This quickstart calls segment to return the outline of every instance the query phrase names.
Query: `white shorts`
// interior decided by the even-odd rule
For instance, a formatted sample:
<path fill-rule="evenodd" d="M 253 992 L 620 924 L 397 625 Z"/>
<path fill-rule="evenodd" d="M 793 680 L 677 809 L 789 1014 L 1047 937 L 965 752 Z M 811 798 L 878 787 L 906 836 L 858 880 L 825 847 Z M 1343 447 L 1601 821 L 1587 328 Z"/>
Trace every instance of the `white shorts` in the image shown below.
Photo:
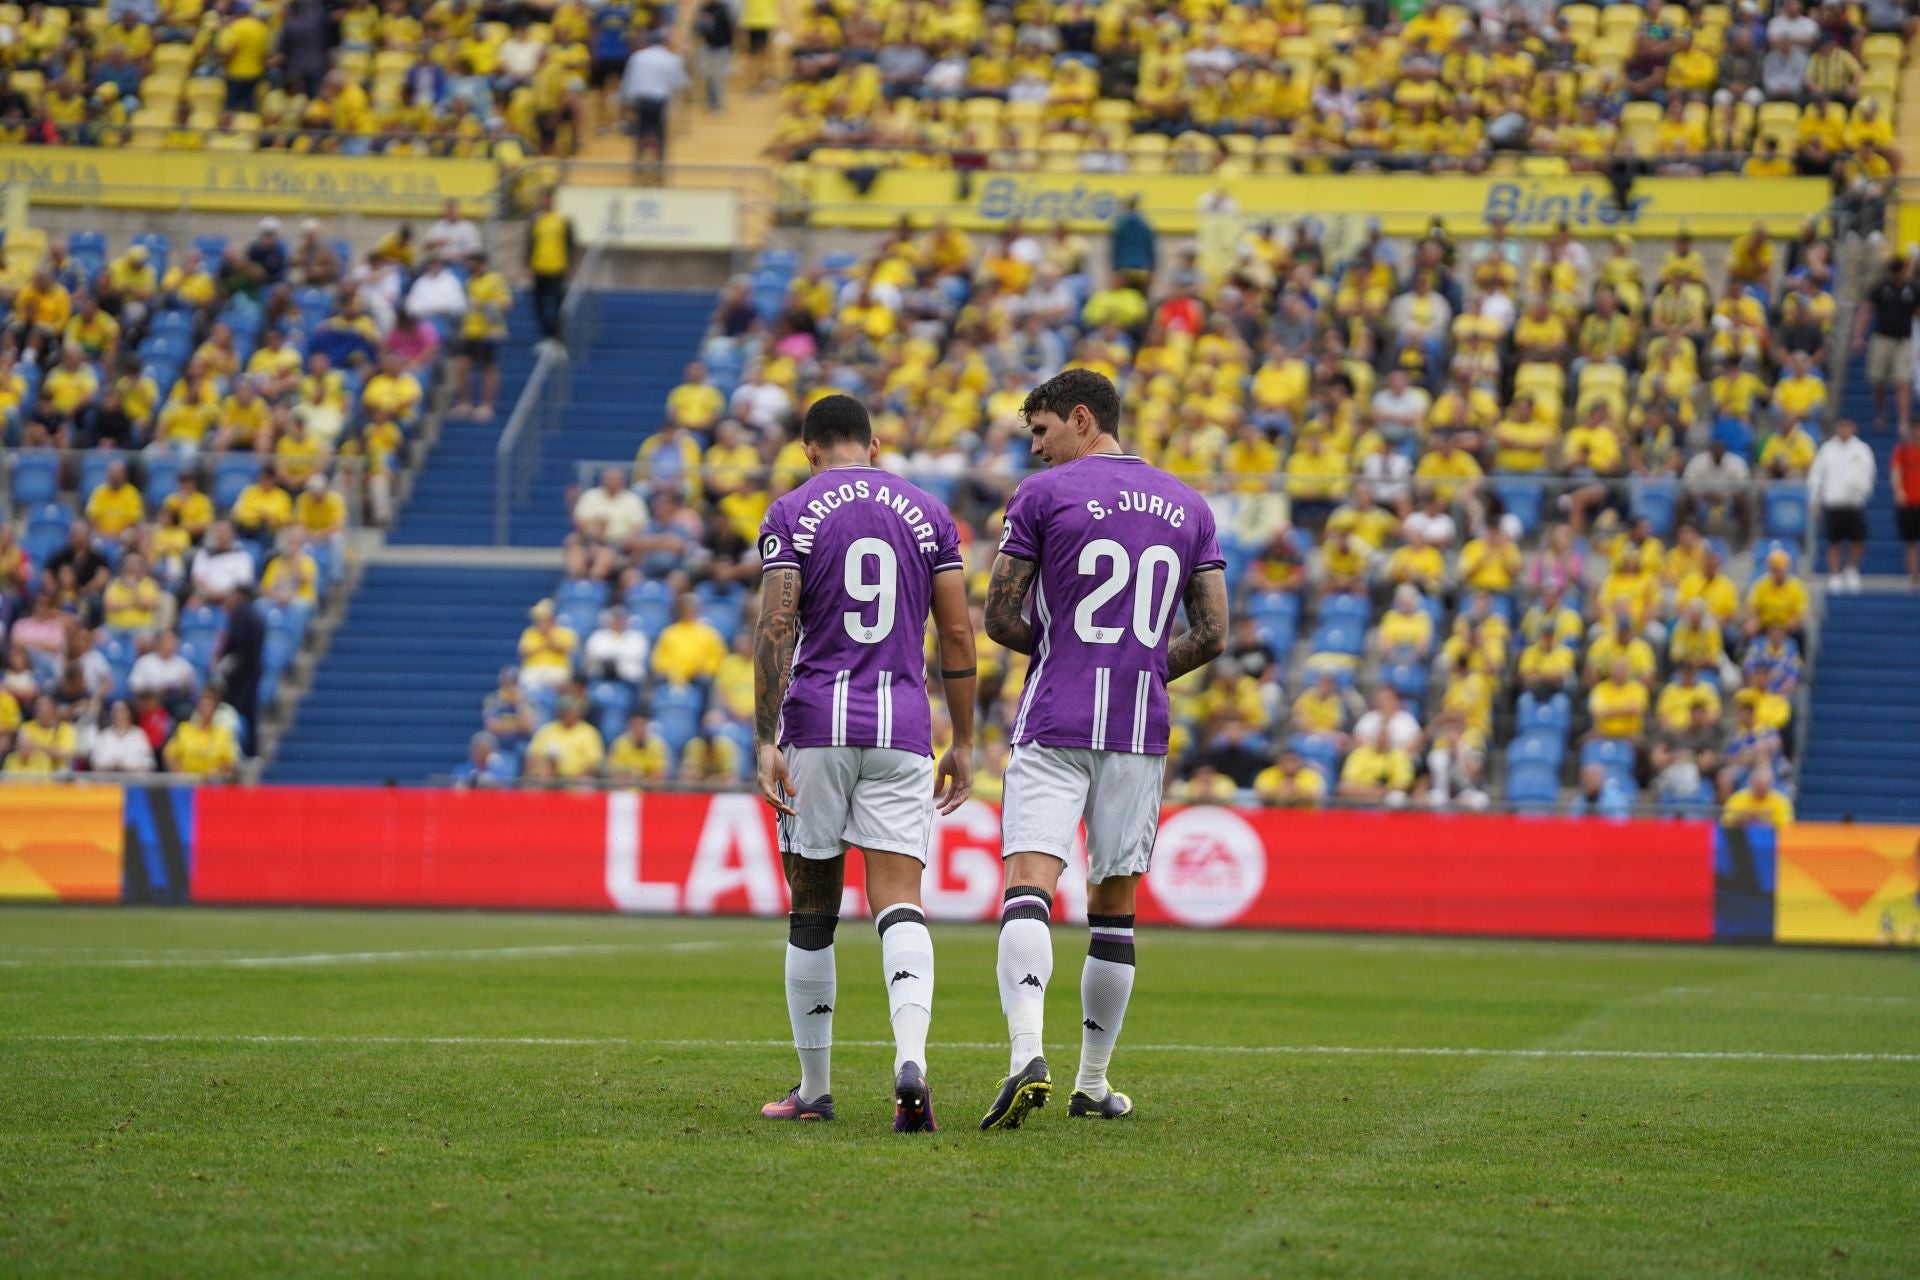
<path fill-rule="evenodd" d="M 1098 883 L 1110 877 L 1146 873 L 1157 836 L 1166 756 L 1079 748 L 1061 748 L 1029 743 L 1014 747 L 1003 779 L 1002 856 L 1035 851 L 1068 860 L 1077 826 L 1084 818 L 1089 883 Z"/>
<path fill-rule="evenodd" d="M 926 863 L 932 822 L 934 762 L 930 757 L 899 749 L 845 747 L 785 748 L 792 783 L 798 792 L 795 817 L 778 817 L 780 851 L 819 861 L 839 857 L 851 846 L 867 851 L 896 852 Z"/>

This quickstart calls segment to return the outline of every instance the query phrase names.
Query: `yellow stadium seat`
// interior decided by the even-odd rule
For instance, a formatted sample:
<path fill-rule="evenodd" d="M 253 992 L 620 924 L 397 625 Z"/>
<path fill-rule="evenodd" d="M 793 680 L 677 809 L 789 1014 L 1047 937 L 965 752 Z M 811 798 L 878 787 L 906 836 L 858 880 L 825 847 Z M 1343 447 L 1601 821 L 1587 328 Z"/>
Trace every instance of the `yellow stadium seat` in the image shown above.
<path fill-rule="evenodd" d="M 511 29 L 506 23 L 497 21 L 489 21 L 479 25 L 478 30 L 481 39 L 491 44 L 498 44 L 506 40 L 511 34 Z"/>
<path fill-rule="evenodd" d="M 1551 155 L 1530 155 L 1522 158 L 1518 169 L 1522 175 L 1530 177 L 1568 177 L 1572 171 L 1565 157 Z"/>
<path fill-rule="evenodd" d="M 18 26 L 24 19 L 24 12 L 21 6 L 14 4 L 0 4 L 0 22 L 12 26 Z"/>
<path fill-rule="evenodd" d="M 403 78 L 415 65 L 417 58 L 413 51 L 401 50 L 382 50 L 375 55 L 373 61 L 373 72 L 375 76 L 397 75 Z"/>
<path fill-rule="evenodd" d="M 37 105 L 44 91 L 45 79 L 41 72 L 23 70 L 10 72 L 9 81 L 12 88 L 26 98 L 30 105 Z"/>
<path fill-rule="evenodd" d="M 199 130 L 212 130 L 218 127 L 220 111 L 196 107 L 191 109 L 187 123 L 188 127 Z"/>
<path fill-rule="evenodd" d="M 1629 4 L 1611 4 L 1600 11 L 1600 27 L 1602 38 L 1610 41 L 1624 40 L 1630 44 L 1638 33 L 1644 20 L 1644 12 L 1636 6 Z"/>
<path fill-rule="evenodd" d="M 140 84 L 139 94 L 142 104 L 157 96 L 179 97 L 184 90 L 186 81 L 155 72 L 145 77 Z"/>
<path fill-rule="evenodd" d="M 1265 173 L 1287 173 L 1292 171 L 1292 158 L 1295 153 L 1295 141 L 1290 135 L 1274 134 L 1260 139 L 1257 148 L 1258 170 Z"/>
<path fill-rule="evenodd" d="M 225 108 L 227 92 L 224 80 L 212 77 L 198 77 L 187 82 L 185 96 L 192 109 L 197 112 L 209 110 L 217 113 Z"/>
<path fill-rule="evenodd" d="M 1210 173 L 1218 164 L 1221 154 L 1220 143 L 1210 135 L 1199 131 L 1187 131 L 1176 138 L 1168 149 L 1172 171 L 1184 173 Z"/>
<path fill-rule="evenodd" d="M 357 83 L 362 83 L 367 79 L 371 68 L 371 53 L 365 49 L 339 50 L 335 56 L 335 66 L 348 79 Z"/>
<path fill-rule="evenodd" d="M 1578 385 L 1579 397 L 1583 403 L 1593 397 L 1604 394 L 1610 394 L 1624 399 L 1627 386 L 1626 370 L 1618 364 L 1589 363 L 1582 371 Z"/>
<path fill-rule="evenodd" d="M 1709 116 L 1709 109 L 1706 102 L 1695 100 L 1687 103 L 1683 110 L 1683 119 L 1690 124 L 1696 124 L 1704 127 L 1707 123 Z"/>
<path fill-rule="evenodd" d="M 1731 7 L 1723 4 L 1712 4 L 1701 7 L 1700 15 L 1700 26 L 1704 29 L 1713 29 L 1724 30 L 1731 25 L 1732 18 Z"/>
<path fill-rule="evenodd" d="M 62 30 L 68 29 L 71 22 L 71 13 L 68 9 L 56 6 L 47 6 L 44 11 L 44 19 L 50 26 Z"/>
<path fill-rule="evenodd" d="M 1639 154 L 1649 154 L 1653 150 L 1662 113 L 1656 104 L 1649 102 L 1629 102 L 1621 109 L 1620 134 Z"/>
<path fill-rule="evenodd" d="M 1603 32 L 1588 46 L 1587 59 L 1596 72 L 1619 74 L 1633 48 L 1631 38 L 1618 38 Z"/>
<path fill-rule="evenodd" d="M 110 18 L 107 9 L 103 6 L 86 8 L 82 10 L 82 24 L 84 29 L 95 33 L 105 30 L 110 24 Z"/>
<path fill-rule="evenodd" d="M 1666 4 L 1658 11 L 1657 22 L 1670 32 L 1691 29 L 1693 23 L 1692 16 L 1685 7 L 1675 4 Z"/>
<path fill-rule="evenodd" d="M 1591 4 L 1573 4 L 1562 7 L 1558 12 L 1558 17 L 1570 40 L 1576 48 L 1584 47 L 1597 33 L 1599 25 L 1599 11 Z"/>
<path fill-rule="evenodd" d="M 1276 60 L 1296 65 L 1296 75 L 1299 68 L 1311 68 L 1317 60 L 1318 53 L 1311 39 L 1303 37 L 1281 38 L 1276 47 Z"/>
<path fill-rule="evenodd" d="M 1091 118 L 1092 124 L 1096 127 L 1118 127 L 1124 130 L 1130 130 L 1134 112 L 1134 105 L 1131 101 L 1119 99 L 1100 99 L 1094 103 Z"/>
<path fill-rule="evenodd" d="M 183 85 L 190 72 L 193 61 L 193 51 L 190 45 L 178 43 L 168 43 L 156 46 L 152 54 L 153 76 L 166 78 Z"/>
<path fill-rule="evenodd" d="M 144 147 L 159 147 L 171 123 L 170 113 L 165 113 L 149 108 L 143 108 L 132 116 L 131 121 L 133 128 L 132 139 L 133 145 Z"/>
<path fill-rule="evenodd" d="M 1897 71 L 1904 59 L 1904 47 L 1900 37 L 1889 34 L 1875 34 L 1867 37 L 1863 42 L 1861 60 L 1867 69 L 1872 70 L 1882 66 L 1887 66 Z"/>
<path fill-rule="evenodd" d="M 171 90 L 159 90 L 149 96 L 143 96 L 141 100 L 143 110 L 150 110 L 163 116 L 166 120 L 171 121 L 177 109 L 180 100 L 178 92 Z"/>
<path fill-rule="evenodd" d="M 1252 158 L 1256 155 L 1258 140 L 1254 136 L 1245 134 L 1233 134 L 1224 136 L 1219 140 L 1229 156 L 1237 158 Z"/>
<path fill-rule="evenodd" d="M 1516 371 L 1514 388 L 1516 394 L 1525 393 L 1533 398 L 1537 406 L 1550 407 L 1551 415 L 1557 419 L 1564 395 L 1564 371 L 1560 366 L 1541 362 L 1531 362 L 1520 365 Z"/>
<path fill-rule="evenodd" d="M 1166 172 L 1169 141 L 1161 134 L 1138 134 L 1129 139 L 1126 149 L 1129 157 L 1131 172 L 1143 174 L 1160 174 Z"/>
<path fill-rule="evenodd" d="M 1043 117 L 1044 104 L 1036 102 L 1013 102 L 1007 104 L 1001 118 L 1004 124 L 1013 127 L 1025 129 L 1029 128 L 1038 129 Z"/>
<path fill-rule="evenodd" d="M 1074 172 L 1079 169 L 1082 140 L 1079 135 L 1069 132 L 1056 132 L 1044 135 L 1041 140 L 1041 170 L 1048 172 Z"/>
<path fill-rule="evenodd" d="M 1764 130 L 1771 126 L 1784 126 L 1790 130 L 1797 129 L 1800 113 L 1799 106 L 1790 102 L 1768 101 L 1759 106 L 1758 119 L 1759 127 Z"/>

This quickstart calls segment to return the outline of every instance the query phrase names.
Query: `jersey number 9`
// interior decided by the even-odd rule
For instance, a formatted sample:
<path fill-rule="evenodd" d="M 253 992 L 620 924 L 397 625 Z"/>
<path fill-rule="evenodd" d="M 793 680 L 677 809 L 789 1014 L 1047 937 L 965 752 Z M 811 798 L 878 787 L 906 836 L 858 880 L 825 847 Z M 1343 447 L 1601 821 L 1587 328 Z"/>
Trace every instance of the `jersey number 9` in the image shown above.
<path fill-rule="evenodd" d="M 844 566 L 844 591 L 853 600 L 876 605 L 872 623 L 866 622 L 864 609 L 843 612 L 843 624 L 850 638 L 862 643 L 880 643 L 890 634 L 895 624 L 898 577 L 898 561 L 893 547 L 882 539 L 864 536 L 849 545 Z"/>

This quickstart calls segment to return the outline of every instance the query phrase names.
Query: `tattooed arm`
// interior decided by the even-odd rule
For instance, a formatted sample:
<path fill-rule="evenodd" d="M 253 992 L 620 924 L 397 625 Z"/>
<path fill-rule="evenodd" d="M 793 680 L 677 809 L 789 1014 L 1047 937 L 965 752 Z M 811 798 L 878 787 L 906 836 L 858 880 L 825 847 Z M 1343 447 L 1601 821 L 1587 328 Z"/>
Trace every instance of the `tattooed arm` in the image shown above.
<path fill-rule="evenodd" d="M 1023 614 L 1023 605 L 1037 570 L 1035 562 L 1000 553 L 996 557 L 992 568 L 985 606 L 984 627 L 988 636 L 1003 648 L 1023 654 L 1031 653 L 1034 638 L 1032 625 Z"/>
<path fill-rule="evenodd" d="M 781 567 L 767 570 L 763 576 L 761 611 L 755 641 L 755 736 L 758 785 L 763 796 L 777 811 L 792 814 L 789 802 L 795 793 L 788 775 L 786 761 L 776 742 L 781 709 L 788 686 L 799 627 L 798 603 L 801 575 L 797 569 Z"/>
<path fill-rule="evenodd" d="M 1228 622 L 1227 594 L 1224 571 L 1217 569 L 1207 569 L 1194 574 L 1187 585 L 1184 601 L 1188 630 L 1170 644 L 1168 650 L 1168 682 L 1204 666 L 1223 652 Z"/>

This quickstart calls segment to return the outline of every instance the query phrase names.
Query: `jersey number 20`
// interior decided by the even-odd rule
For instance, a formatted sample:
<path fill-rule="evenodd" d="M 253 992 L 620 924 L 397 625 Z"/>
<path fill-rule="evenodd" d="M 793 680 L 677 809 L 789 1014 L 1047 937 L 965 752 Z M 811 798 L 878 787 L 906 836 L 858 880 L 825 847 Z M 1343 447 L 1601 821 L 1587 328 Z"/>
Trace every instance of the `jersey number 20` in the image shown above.
<path fill-rule="evenodd" d="M 1074 617 L 1076 635 L 1086 643 L 1108 645 L 1119 643 L 1126 628 L 1096 625 L 1095 613 L 1124 591 L 1131 579 L 1134 585 L 1131 631 L 1139 644 L 1149 649 L 1157 647 L 1167 626 L 1180 586 L 1180 559 L 1171 547 L 1155 544 L 1140 551 L 1137 564 L 1126 547 L 1111 539 L 1097 539 L 1083 546 L 1078 561 L 1078 572 L 1084 577 L 1099 576 L 1103 560 L 1109 565 L 1107 576 L 1080 601 Z M 1155 572 L 1164 565 L 1166 576 L 1155 600 Z"/>
<path fill-rule="evenodd" d="M 864 610 L 851 610 L 843 612 L 843 624 L 850 638 L 862 643 L 879 643 L 889 635 L 894 627 L 898 580 L 898 561 L 893 547 L 881 538 L 863 537 L 852 542 L 847 550 L 844 568 L 844 591 L 851 600 L 875 604 L 875 617 L 870 625 L 865 619 Z"/>

